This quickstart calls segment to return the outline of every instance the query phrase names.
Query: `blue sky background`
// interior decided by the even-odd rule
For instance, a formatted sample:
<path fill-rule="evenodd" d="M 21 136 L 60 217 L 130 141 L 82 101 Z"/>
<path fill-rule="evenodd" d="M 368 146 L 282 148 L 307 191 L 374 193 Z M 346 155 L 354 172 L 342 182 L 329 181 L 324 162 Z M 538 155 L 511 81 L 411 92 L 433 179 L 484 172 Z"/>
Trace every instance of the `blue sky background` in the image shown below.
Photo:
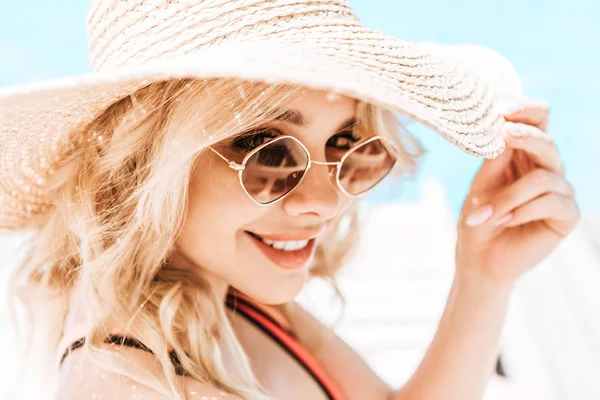
<path fill-rule="evenodd" d="M 452 43 L 470 42 L 486 45 L 500 52 L 513 62 L 529 97 L 541 97 L 550 103 L 552 111 L 549 132 L 554 138 L 567 168 L 567 178 L 575 187 L 579 204 L 584 212 L 600 212 L 600 136 L 600 0 L 509 0 L 498 2 L 471 0 L 400 1 L 396 0 L 350 0 L 360 19 L 367 26 L 407 40 Z M 0 87 L 75 74 L 84 74 L 91 71 L 88 59 L 85 18 L 88 3 L 84 0 L 22 0 L 2 3 L 0 11 Z M 458 214 L 465 194 L 481 160 L 462 152 L 428 129 L 414 123 L 410 128 L 421 140 L 429 152 L 423 163 L 420 178 L 433 177 L 442 181 L 447 191 L 452 210 Z M 372 201 L 404 201 L 418 198 L 418 179 L 392 191 L 385 187 L 371 195 Z"/>

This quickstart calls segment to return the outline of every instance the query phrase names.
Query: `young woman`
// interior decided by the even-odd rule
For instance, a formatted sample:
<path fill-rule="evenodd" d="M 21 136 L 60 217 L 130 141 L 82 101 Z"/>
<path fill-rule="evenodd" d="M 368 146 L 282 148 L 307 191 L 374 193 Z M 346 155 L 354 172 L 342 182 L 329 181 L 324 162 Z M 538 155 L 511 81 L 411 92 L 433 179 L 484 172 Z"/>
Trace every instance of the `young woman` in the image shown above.
<path fill-rule="evenodd" d="M 483 48 L 408 43 L 362 28 L 344 1 L 151 1 L 93 1 L 88 19 L 94 75 L 0 92 L 1 200 L 0 220 L 5 230 L 29 230 L 33 234 L 12 282 L 13 291 L 32 314 L 33 341 L 44 345 L 47 357 L 32 353 L 38 363 L 49 357 L 49 399 L 382 399 L 480 399 L 496 358 L 498 338 L 513 283 L 552 251 L 576 224 L 580 216 L 553 140 L 545 133 L 549 108 L 542 102 L 522 98 L 510 65 L 500 56 Z M 394 111 L 417 118 L 469 153 L 487 157 L 473 181 L 458 223 L 455 278 L 439 328 L 421 364 L 403 388 L 391 389 L 345 343 L 293 301 L 309 277 L 333 279 L 356 243 L 359 198 L 389 175 L 400 178 L 414 174 L 423 151 L 416 140 L 401 130 Z"/>

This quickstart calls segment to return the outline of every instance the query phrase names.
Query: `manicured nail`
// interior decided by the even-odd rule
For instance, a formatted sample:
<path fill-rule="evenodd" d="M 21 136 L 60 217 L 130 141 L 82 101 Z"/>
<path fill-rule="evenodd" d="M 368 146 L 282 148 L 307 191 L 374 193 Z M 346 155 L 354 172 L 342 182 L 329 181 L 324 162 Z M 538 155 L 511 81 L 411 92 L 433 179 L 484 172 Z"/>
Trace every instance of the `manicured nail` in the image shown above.
<path fill-rule="evenodd" d="M 502 137 L 505 139 L 512 137 L 523 137 L 524 133 L 522 129 L 516 124 L 511 122 L 506 122 L 503 127 L 501 133 L 502 133 Z"/>
<path fill-rule="evenodd" d="M 517 137 L 521 137 L 524 136 L 524 133 L 518 124 L 512 123 L 507 123 L 507 129 L 510 135 Z"/>
<path fill-rule="evenodd" d="M 508 222 L 513 218 L 513 214 L 511 213 L 510 213 L 500 218 L 495 221 L 495 225 L 501 225 Z"/>
<path fill-rule="evenodd" d="M 524 108 L 518 103 L 514 102 L 510 102 L 504 104 L 500 106 L 498 110 L 500 114 L 505 115 L 509 115 L 513 114 L 522 110 Z"/>
<path fill-rule="evenodd" d="M 493 206 L 488 204 L 477 209 L 469 214 L 465 222 L 469 226 L 473 227 L 481 224 L 488 220 L 492 215 L 494 210 Z"/>

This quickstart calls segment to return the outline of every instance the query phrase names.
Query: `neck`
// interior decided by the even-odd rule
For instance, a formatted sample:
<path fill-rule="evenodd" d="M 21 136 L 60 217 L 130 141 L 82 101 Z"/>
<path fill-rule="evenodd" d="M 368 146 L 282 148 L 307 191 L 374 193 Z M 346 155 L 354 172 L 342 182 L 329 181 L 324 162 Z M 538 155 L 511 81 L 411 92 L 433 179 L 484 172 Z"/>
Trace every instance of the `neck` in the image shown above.
<path fill-rule="evenodd" d="M 216 277 L 213 278 L 215 279 L 210 279 L 207 275 L 203 273 L 203 277 L 208 280 L 210 284 L 216 292 L 217 296 L 221 299 L 223 303 L 226 301 L 227 294 L 229 290 L 229 284 L 221 279 Z"/>
<path fill-rule="evenodd" d="M 169 258 L 167 265 L 176 268 L 185 269 L 200 277 L 208 282 L 215 292 L 217 296 L 222 302 L 226 302 L 226 297 L 229 290 L 229 284 L 221 278 L 214 274 L 203 269 L 178 251 L 175 251 Z"/>

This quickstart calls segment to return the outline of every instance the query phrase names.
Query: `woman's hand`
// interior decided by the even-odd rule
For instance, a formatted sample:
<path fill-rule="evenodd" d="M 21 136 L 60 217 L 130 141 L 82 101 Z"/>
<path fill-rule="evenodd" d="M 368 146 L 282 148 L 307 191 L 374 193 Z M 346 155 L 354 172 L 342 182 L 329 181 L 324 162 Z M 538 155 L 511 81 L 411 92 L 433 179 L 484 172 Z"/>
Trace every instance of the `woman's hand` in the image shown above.
<path fill-rule="evenodd" d="M 525 99 L 505 115 L 507 122 L 503 133 L 507 148 L 497 159 L 486 159 L 474 179 L 469 193 L 464 203 L 458 223 L 458 236 L 456 250 L 456 275 L 467 276 L 473 275 L 501 285 L 511 285 L 525 272 L 532 268 L 545 258 L 577 224 L 580 218 L 580 211 L 574 199 L 574 189 L 564 178 L 564 169 L 557 149 L 551 137 L 545 132 L 548 123 L 549 109 L 545 101 Z"/>

